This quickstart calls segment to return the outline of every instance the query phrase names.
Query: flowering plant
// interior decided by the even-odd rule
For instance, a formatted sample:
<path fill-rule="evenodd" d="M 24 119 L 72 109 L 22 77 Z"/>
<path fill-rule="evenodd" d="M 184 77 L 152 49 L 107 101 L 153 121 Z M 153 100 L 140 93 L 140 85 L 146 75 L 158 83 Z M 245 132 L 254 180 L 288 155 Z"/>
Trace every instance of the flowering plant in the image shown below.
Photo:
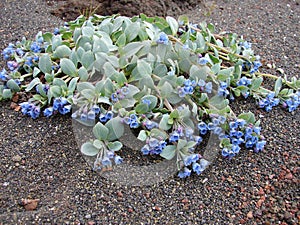
<path fill-rule="evenodd" d="M 0 100 L 9 99 L 21 92 L 28 92 L 29 100 L 20 104 L 22 113 L 36 119 L 42 112 L 44 116 L 49 117 L 55 114 L 71 114 L 73 119 L 87 126 L 92 126 L 93 138 L 82 144 L 81 151 L 84 155 L 95 157 L 94 170 L 103 170 L 122 163 L 123 159 L 118 152 L 123 148 L 122 137 L 127 127 L 137 133 L 137 139 L 144 142 L 140 150 L 143 155 L 158 155 L 167 160 L 175 159 L 179 177 L 184 178 L 194 172 L 199 175 L 209 164 L 210 160 L 200 155 L 201 143 L 210 136 L 214 136 L 218 140 L 222 155 L 227 158 L 231 158 L 238 154 L 242 147 L 258 152 L 264 148 L 266 142 L 261 134 L 260 123 L 251 111 L 235 115 L 229 104 L 236 98 L 255 98 L 259 107 L 268 111 L 280 104 L 290 112 L 296 110 L 300 103 L 300 80 L 294 76 L 290 81 L 286 76 L 278 77 L 274 75 L 261 73 L 258 69 L 262 66 L 259 56 L 255 55 L 251 48 L 251 44 L 234 34 L 215 34 L 214 25 L 205 23 L 195 24 L 190 23 L 187 17 L 181 16 L 176 20 L 171 17 L 164 18 L 156 17 L 150 18 L 142 14 L 131 18 L 120 16 L 104 16 L 94 15 L 88 18 L 81 16 L 50 33 L 39 32 L 34 41 L 24 39 L 3 49 L 2 55 L 7 62 L 7 67 L 0 72 Z M 275 80 L 274 90 L 270 90 L 262 86 L 265 76 Z"/>

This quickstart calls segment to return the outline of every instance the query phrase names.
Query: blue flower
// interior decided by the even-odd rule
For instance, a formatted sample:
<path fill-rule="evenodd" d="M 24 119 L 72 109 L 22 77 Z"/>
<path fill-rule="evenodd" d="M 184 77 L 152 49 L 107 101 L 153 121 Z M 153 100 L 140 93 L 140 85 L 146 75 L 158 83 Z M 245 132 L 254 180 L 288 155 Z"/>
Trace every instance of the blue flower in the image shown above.
<path fill-rule="evenodd" d="M 191 154 L 193 155 L 186 156 L 184 159 L 184 164 L 185 166 L 189 166 L 190 165 L 198 160 L 200 159 L 198 158 L 200 158 L 198 154 Z"/>
<path fill-rule="evenodd" d="M 197 173 L 197 175 L 199 175 L 206 169 L 203 167 L 198 163 L 193 163 L 192 167 L 193 171 Z"/>
<path fill-rule="evenodd" d="M 80 120 L 85 121 L 86 121 L 88 117 L 86 113 L 82 113 L 80 116 Z"/>
<path fill-rule="evenodd" d="M 178 174 L 178 177 L 183 178 L 185 178 L 191 175 L 191 170 L 189 170 L 186 166 L 182 172 L 181 170 Z"/>
<path fill-rule="evenodd" d="M 242 47 L 244 47 L 246 49 L 251 49 L 252 44 L 249 42 L 245 41 L 245 42 L 240 43 Z"/>
<path fill-rule="evenodd" d="M 125 87 L 122 87 L 120 91 L 121 91 L 122 94 L 126 96 L 127 95 L 128 95 L 130 91 L 128 87 L 124 86 Z"/>
<path fill-rule="evenodd" d="M 113 113 L 112 111 L 108 111 L 106 114 L 106 119 L 108 120 L 112 119 L 114 114 Z"/>
<path fill-rule="evenodd" d="M 275 94 L 274 92 L 270 92 L 266 97 L 265 99 L 262 99 L 258 102 L 259 108 L 264 108 L 267 112 L 271 111 L 273 107 L 278 105 L 280 101 L 278 98 L 275 98 Z"/>
<path fill-rule="evenodd" d="M 142 102 L 143 103 L 149 106 L 151 103 L 152 102 L 148 99 L 143 99 Z"/>
<path fill-rule="evenodd" d="M 220 82 L 220 86 L 218 90 L 218 95 L 220 96 L 227 97 L 225 96 L 229 95 L 229 91 L 227 89 L 227 83 L 225 82 Z"/>
<path fill-rule="evenodd" d="M 208 61 L 206 58 L 202 57 L 198 59 L 198 63 L 201 65 L 205 65 L 209 62 Z"/>
<path fill-rule="evenodd" d="M 118 102 L 119 101 L 117 93 L 113 93 L 111 96 L 112 101 L 114 102 Z"/>
<path fill-rule="evenodd" d="M 93 104 L 92 109 L 96 115 L 97 114 L 100 113 L 100 107 L 98 105 L 94 105 Z"/>
<path fill-rule="evenodd" d="M 178 132 L 174 131 L 169 138 L 169 141 L 172 142 L 176 142 L 180 139 L 178 138 L 180 137 Z"/>
<path fill-rule="evenodd" d="M 212 82 L 208 82 L 207 84 L 206 82 L 205 89 L 205 90 L 207 93 L 211 93 L 212 91 Z"/>
<path fill-rule="evenodd" d="M 206 123 L 205 122 L 201 122 L 198 124 L 198 128 L 200 132 L 200 134 L 205 135 L 207 133 L 208 129 L 208 127 Z"/>
<path fill-rule="evenodd" d="M 108 157 L 104 157 L 101 162 L 103 166 L 108 166 L 109 168 L 112 164 L 109 158 Z"/>
<path fill-rule="evenodd" d="M 107 121 L 106 114 L 102 114 L 102 112 L 99 117 L 100 122 L 106 122 Z"/>
<path fill-rule="evenodd" d="M 247 86 L 251 85 L 252 82 L 251 79 L 249 79 L 244 76 L 242 77 L 241 78 L 237 83 L 237 86 Z"/>
<path fill-rule="evenodd" d="M 87 113 L 87 118 L 90 120 L 94 120 L 95 118 L 95 111 L 91 110 Z"/>
<path fill-rule="evenodd" d="M 150 148 L 148 144 L 147 144 L 143 146 L 141 150 L 141 151 L 143 154 L 144 155 L 148 155 L 150 152 Z"/>
<path fill-rule="evenodd" d="M 156 127 L 158 127 L 158 123 L 148 120 L 142 125 L 146 126 L 147 129 L 150 130 Z"/>
<path fill-rule="evenodd" d="M 3 68 L 1 72 L 0 73 L 0 78 L 2 81 L 6 81 L 8 77 L 7 75 L 7 71 Z"/>
<path fill-rule="evenodd" d="M 264 141 L 260 141 L 256 143 L 254 150 L 256 152 L 262 151 L 266 143 L 266 141 L 262 140 Z"/>
<path fill-rule="evenodd" d="M 60 33 L 60 32 L 59 28 L 54 28 L 53 34 L 56 35 Z"/>
<path fill-rule="evenodd" d="M 115 164 L 117 165 L 122 163 L 123 161 L 123 159 L 119 156 L 115 156 L 114 159 Z"/>
<path fill-rule="evenodd" d="M 37 53 L 41 52 L 41 48 L 39 44 L 40 43 L 34 42 L 33 42 L 30 47 L 31 51 L 35 52 L 33 53 Z"/>
<path fill-rule="evenodd" d="M 167 45 L 169 40 L 167 35 L 163 32 L 161 32 L 159 36 L 159 39 L 155 42 L 159 44 L 163 44 Z"/>
<path fill-rule="evenodd" d="M 53 115 L 53 107 L 49 107 L 47 108 L 43 111 L 44 115 L 44 116 L 49 117 Z"/>

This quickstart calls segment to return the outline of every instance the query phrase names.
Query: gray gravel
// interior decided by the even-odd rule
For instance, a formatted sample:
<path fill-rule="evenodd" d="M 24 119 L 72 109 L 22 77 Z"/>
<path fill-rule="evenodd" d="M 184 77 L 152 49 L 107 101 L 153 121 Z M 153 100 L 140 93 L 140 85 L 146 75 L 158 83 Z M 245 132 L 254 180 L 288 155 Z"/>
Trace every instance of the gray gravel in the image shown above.
<path fill-rule="evenodd" d="M 242 152 L 239 156 L 229 161 L 218 158 L 214 164 L 200 176 L 193 176 L 186 181 L 173 177 L 160 184 L 134 188 L 124 187 L 109 183 L 96 173 L 92 172 L 79 153 L 72 130 L 72 124 L 69 118 L 59 116 L 49 119 L 42 118 L 35 120 L 24 117 L 19 113 L 9 109 L 9 103 L 0 103 L 0 138 L 1 142 L 0 149 L 2 156 L 0 160 L 0 224 L 136 224 L 295 224 L 299 224 L 299 178 L 300 120 L 299 109 L 291 114 L 279 108 L 267 113 L 256 108 L 253 101 L 235 103 L 234 108 L 239 112 L 251 110 L 261 117 L 264 137 L 269 141 L 263 153 Z M 206 20 L 215 23 L 218 29 L 233 31 L 243 35 L 247 39 L 253 42 L 256 50 L 265 60 L 264 64 L 273 63 L 284 70 L 290 76 L 299 75 L 300 53 L 300 23 L 300 5 L 295 1 L 279 0 L 269 1 L 239 0 L 225 1 L 215 1 L 215 7 L 210 17 L 205 16 L 198 8 L 189 13 L 194 21 Z M 10 42 L 14 42 L 23 36 L 32 37 L 40 30 L 51 30 L 63 22 L 52 16 L 43 0 L 5 1 L 0 4 L 1 11 L 0 18 L 0 50 Z M 40 199 L 37 209 L 33 211 L 27 211 L 18 203 L 24 198 Z M 276 72 L 266 67 L 265 71 Z"/>

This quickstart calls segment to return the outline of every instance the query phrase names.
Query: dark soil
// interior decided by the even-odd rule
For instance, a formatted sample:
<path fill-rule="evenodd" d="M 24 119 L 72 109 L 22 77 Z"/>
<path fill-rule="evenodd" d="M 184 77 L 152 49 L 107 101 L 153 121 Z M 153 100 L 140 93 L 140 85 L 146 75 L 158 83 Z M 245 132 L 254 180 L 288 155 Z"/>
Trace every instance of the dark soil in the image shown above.
<path fill-rule="evenodd" d="M 79 152 L 73 131 L 72 122 L 68 117 L 56 116 L 49 119 L 42 117 L 34 121 L 10 109 L 10 102 L 0 102 L 0 224 L 104 224 L 223 224 L 265 224 L 298 225 L 300 220 L 299 170 L 300 130 L 300 113 L 299 109 L 292 114 L 278 107 L 270 113 L 257 109 L 253 100 L 235 102 L 233 107 L 236 112 L 252 110 L 262 121 L 263 134 L 268 142 L 264 152 L 257 154 L 245 151 L 230 161 L 218 157 L 215 163 L 199 176 L 193 176 L 185 181 L 172 176 L 159 184 L 137 187 L 120 186 L 108 181 L 97 173 L 92 171 Z M 269 69 L 265 66 L 270 63 L 284 70 L 288 77 L 299 76 L 300 60 L 300 8 L 298 0 L 248 1 L 230 0 L 218 0 L 211 3 L 209 9 L 196 6 L 187 13 L 194 22 L 206 21 L 214 23 L 219 31 L 233 31 L 252 42 L 256 52 L 263 58 L 264 72 L 281 74 L 274 69 Z M 59 11 L 66 18 L 74 18 L 75 14 L 67 12 L 73 6 L 64 2 L 52 2 L 48 7 L 44 0 L 12 0 L 0 2 L 0 49 L 4 49 L 9 43 L 21 39 L 23 35 L 31 39 L 39 30 L 50 31 L 64 22 L 50 13 Z M 29 211 L 21 204 L 22 199 L 39 199 L 36 209 Z M 163 9 L 150 11 L 158 15 Z M 136 6 L 136 15 L 142 10 Z M 133 0 L 130 4 L 134 7 Z"/>
<path fill-rule="evenodd" d="M 94 12 L 97 14 L 102 15 L 120 14 L 124 16 L 134 16 L 143 13 L 149 16 L 165 16 L 170 15 L 175 16 L 179 14 L 182 14 L 192 9 L 196 6 L 200 4 L 204 7 L 203 1 L 197 0 L 189 0 L 185 1 L 179 0 L 166 1 L 160 0 L 139 0 L 135 1 L 129 0 L 94 0 L 90 1 L 72 0 L 64 1 L 66 0 L 59 0 L 60 2 L 58 7 L 51 10 L 51 14 L 52 14 L 61 18 L 64 20 L 72 20 L 79 16 L 80 14 L 84 14 Z M 48 5 L 52 5 L 55 1 L 48 1 Z"/>

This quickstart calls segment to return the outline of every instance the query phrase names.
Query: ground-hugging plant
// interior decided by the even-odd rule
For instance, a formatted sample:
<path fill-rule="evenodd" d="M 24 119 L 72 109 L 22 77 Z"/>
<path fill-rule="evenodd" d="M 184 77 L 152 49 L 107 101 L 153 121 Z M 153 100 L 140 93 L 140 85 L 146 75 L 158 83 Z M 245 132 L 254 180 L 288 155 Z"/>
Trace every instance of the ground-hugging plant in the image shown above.
<path fill-rule="evenodd" d="M 162 18 L 150 18 L 143 15 L 130 18 L 116 15 L 112 16 L 94 15 L 88 18 L 81 16 L 50 33 L 38 33 L 35 40 L 23 40 L 4 49 L 2 54 L 7 62 L 7 68 L 0 72 L 0 100 L 10 99 L 22 92 L 27 92 L 28 101 L 19 104 L 22 113 L 35 119 L 42 114 L 47 117 L 57 114 L 72 114 L 72 118 L 86 125 L 93 125 L 94 139 L 86 142 L 81 146 L 81 153 L 90 156 L 96 156 L 94 170 L 110 169 L 113 164 L 120 164 L 123 160 L 117 153 L 123 146 L 120 140 L 124 134 L 125 126 L 138 132 L 138 139 L 145 142 L 140 151 L 145 155 L 159 155 L 166 160 L 176 159 L 179 177 L 184 178 L 193 172 L 200 174 L 209 163 L 197 152 L 197 147 L 208 133 L 217 136 L 220 142 L 221 154 L 227 158 L 233 158 L 243 147 L 259 153 L 264 147 L 266 142 L 261 134 L 260 122 L 256 120 L 253 112 L 247 112 L 236 115 L 230 107 L 230 102 L 237 98 L 255 98 L 259 107 L 268 111 L 280 104 L 290 112 L 296 110 L 300 103 L 300 79 L 294 76 L 290 81 L 286 76 L 282 77 L 259 72 L 260 58 L 254 54 L 250 43 L 231 33 L 215 34 L 214 26 L 206 23 L 195 24 L 189 23 L 188 18 L 183 16 L 176 20 L 172 17 Z M 265 76 L 275 80 L 274 90 L 268 90 L 262 86 Z"/>

